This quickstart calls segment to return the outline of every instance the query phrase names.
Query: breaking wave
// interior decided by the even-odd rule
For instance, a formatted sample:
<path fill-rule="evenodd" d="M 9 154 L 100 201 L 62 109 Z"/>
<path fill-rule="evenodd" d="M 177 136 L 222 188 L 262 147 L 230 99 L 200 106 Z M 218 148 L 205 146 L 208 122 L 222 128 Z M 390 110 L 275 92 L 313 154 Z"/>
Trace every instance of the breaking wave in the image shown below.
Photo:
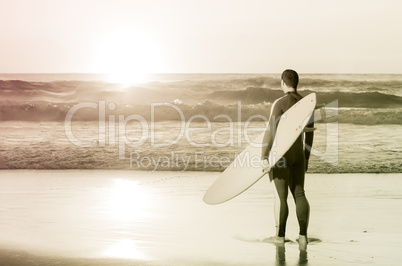
<path fill-rule="evenodd" d="M 123 115 L 138 114 L 149 120 L 154 110 L 156 120 L 174 120 L 181 119 L 178 108 L 186 118 L 196 115 L 204 115 L 212 120 L 218 115 L 226 115 L 235 121 L 240 120 L 245 121 L 255 115 L 262 115 L 268 117 L 271 104 L 274 100 L 282 96 L 283 92 L 278 87 L 278 79 L 271 77 L 258 77 L 241 79 L 237 78 L 225 79 L 223 75 L 220 79 L 198 80 L 183 80 L 168 82 L 162 82 L 156 81 L 136 86 L 125 88 L 118 84 L 114 84 L 101 81 L 73 81 L 32 82 L 19 80 L 6 80 L 0 81 L 0 121 L 63 121 L 73 106 L 85 102 L 96 103 L 99 107 L 102 100 L 108 106 L 113 102 L 114 110 L 106 107 L 106 115 Z M 330 104 L 338 106 L 337 118 L 339 122 L 362 124 L 399 124 L 402 119 L 402 97 L 391 93 L 402 86 L 402 81 L 379 81 L 371 82 L 347 80 L 341 81 L 314 79 L 305 79 L 299 93 L 305 96 L 313 91 L 317 92 L 317 104 L 321 106 Z M 83 121 L 98 120 L 99 114 L 99 109 L 84 108 L 75 113 L 74 119 Z M 171 105 L 163 107 L 158 104 L 163 102 Z"/>

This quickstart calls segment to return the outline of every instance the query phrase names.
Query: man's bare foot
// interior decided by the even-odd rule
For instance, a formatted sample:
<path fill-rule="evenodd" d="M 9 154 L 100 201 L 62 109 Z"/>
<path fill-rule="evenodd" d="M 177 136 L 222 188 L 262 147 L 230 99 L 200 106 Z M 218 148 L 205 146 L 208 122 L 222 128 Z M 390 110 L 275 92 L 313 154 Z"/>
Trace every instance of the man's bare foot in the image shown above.
<path fill-rule="evenodd" d="M 307 249 L 307 247 L 308 241 L 307 236 L 303 235 L 299 235 L 298 244 L 299 242 L 299 250 L 304 251 L 308 250 Z"/>

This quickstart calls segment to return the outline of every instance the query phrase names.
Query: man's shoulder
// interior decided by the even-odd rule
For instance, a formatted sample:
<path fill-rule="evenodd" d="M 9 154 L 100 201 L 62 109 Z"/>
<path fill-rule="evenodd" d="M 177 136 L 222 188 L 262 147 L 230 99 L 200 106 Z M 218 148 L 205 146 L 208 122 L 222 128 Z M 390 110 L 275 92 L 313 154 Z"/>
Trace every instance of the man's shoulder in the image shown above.
<path fill-rule="evenodd" d="M 279 107 L 284 103 L 286 102 L 287 95 L 285 95 L 279 98 L 274 101 L 273 106 L 275 106 Z"/>

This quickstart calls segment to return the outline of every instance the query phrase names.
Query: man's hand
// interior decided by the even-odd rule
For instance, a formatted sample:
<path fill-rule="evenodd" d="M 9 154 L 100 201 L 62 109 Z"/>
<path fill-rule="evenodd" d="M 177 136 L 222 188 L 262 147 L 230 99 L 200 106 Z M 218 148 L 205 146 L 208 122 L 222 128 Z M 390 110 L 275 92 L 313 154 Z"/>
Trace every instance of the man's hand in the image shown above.
<path fill-rule="evenodd" d="M 315 131 L 317 128 L 315 127 L 305 127 L 303 131 L 306 132 L 306 133 Z"/>
<path fill-rule="evenodd" d="M 269 173 L 271 169 L 270 164 L 269 166 L 269 162 L 267 158 L 265 158 L 262 162 L 261 166 L 262 166 L 263 169 L 262 170 L 263 174 Z"/>
<path fill-rule="evenodd" d="M 271 169 L 270 167 L 265 167 L 265 169 L 264 167 L 262 171 L 263 173 L 264 174 L 268 173 L 272 170 Z"/>

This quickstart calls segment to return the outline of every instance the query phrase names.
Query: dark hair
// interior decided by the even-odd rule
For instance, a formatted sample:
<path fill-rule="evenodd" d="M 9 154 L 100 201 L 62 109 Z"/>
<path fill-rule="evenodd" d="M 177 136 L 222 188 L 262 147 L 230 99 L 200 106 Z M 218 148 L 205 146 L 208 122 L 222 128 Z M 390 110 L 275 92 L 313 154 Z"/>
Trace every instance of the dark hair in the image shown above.
<path fill-rule="evenodd" d="M 298 86 L 299 79 L 298 75 L 296 71 L 289 69 L 287 69 L 282 73 L 281 78 L 285 83 L 288 87 L 293 87 L 291 88 L 297 89 L 297 84 Z"/>

